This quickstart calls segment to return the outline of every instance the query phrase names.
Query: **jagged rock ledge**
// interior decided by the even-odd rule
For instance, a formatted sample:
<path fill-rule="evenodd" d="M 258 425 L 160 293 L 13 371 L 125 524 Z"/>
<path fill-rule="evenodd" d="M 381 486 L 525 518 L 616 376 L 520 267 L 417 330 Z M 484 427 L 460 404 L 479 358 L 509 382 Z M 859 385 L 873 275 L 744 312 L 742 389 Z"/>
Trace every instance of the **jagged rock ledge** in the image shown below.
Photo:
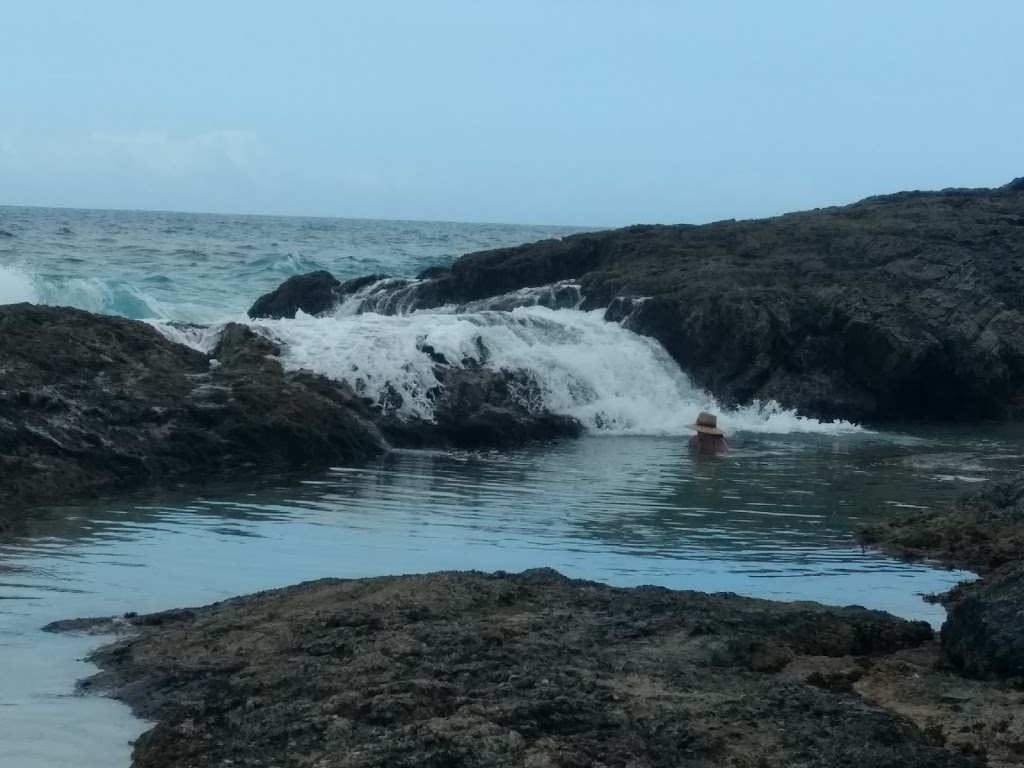
<path fill-rule="evenodd" d="M 1014 691 L 972 683 L 940 669 L 930 627 L 861 608 L 832 608 L 810 603 L 783 603 L 649 587 L 618 589 L 537 569 L 519 574 L 444 573 L 355 580 L 325 580 L 222 602 L 213 606 L 98 622 L 64 622 L 52 630 L 115 629 L 127 634 L 91 658 L 103 671 L 83 683 L 83 690 L 113 694 L 156 725 L 134 745 L 133 768 L 312 765 L 322 768 L 603 766 L 781 768 L 976 768 L 1010 764 L 1024 743 L 1024 723 L 1012 704 Z"/>
<path fill-rule="evenodd" d="M 941 632 L 942 645 L 953 661 L 967 673 L 980 678 L 1011 679 L 1024 683 L 1024 473 L 965 494 L 953 504 L 939 510 L 919 510 L 898 514 L 861 531 L 858 537 L 861 543 L 907 559 L 929 559 L 954 567 L 973 569 L 983 575 L 979 581 L 961 584 L 942 598 L 949 613 Z"/>
<path fill-rule="evenodd" d="M 1024 419 L 1024 178 L 1000 188 L 903 193 L 867 199 L 853 205 L 796 213 L 758 221 L 727 221 L 701 226 L 636 226 L 466 255 L 449 267 L 426 270 L 417 282 L 397 281 L 400 301 L 378 302 L 377 312 L 465 303 L 570 279 L 579 283 L 585 309 L 606 308 L 607 317 L 660 341 L 684 370 L 726 404 L 773 400 L 811 416 L 869 421 L 921 419 Z M 306 284 L 295 278 L 251 309 L 253 316 L 292 317 L 298 308 L 314 314 L 354 293 L 376 275 L 343 284 L 323 273 Z"/>
<path fill-rule="evenodd" d="M 243 325 L 228 325 L 210 356 L 173 342 L 146 323 L 73 309 L 21 304 L 0 307 L 0 510 L 191 482 L 298 471 L 363 462 L 395 446 L 488 447 L 577 435 L 582 429 L 576 421 L 525 405 L 517 395 L 534 384 L 526 372 L 463 369 L 437 364 L 441 385 L 435 393 L 436 421 L 403 421 L 363 400 L 347 385 L 305 372 L 286 373 L 275 358 L 280 351 L 276 344 Z"/>

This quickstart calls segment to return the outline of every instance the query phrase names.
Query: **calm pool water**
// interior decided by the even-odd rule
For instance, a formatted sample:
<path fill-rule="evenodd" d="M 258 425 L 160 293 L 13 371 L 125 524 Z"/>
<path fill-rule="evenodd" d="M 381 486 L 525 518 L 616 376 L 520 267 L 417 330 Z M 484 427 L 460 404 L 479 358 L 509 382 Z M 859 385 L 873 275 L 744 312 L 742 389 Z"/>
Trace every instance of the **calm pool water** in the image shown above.
<path fill-rule="evenodd" d="M 939 624 L 943 611 L 920 600 L 922 594 L 945 589 L 966 574 L 894 561 L 852 545 L 851 536 L 863 524 L 902 507 L 941 505 L 966 488 L 1018 465 L 1024 449 L 1024 431 L 1011 427 L 921 430 L 844 435 L 739 436 L 728 457 L 690 458 L 679 439 L 604 437 L 502 454 L 401 453 L 366 467 L 337 469 L 296 484 L 210 488 L 200 496 L 154 498 L 38 512 L 0 544 L 0 765 L 30 768 L 65 766 L 128 766 L 131 740 L 146 727 L 114 701 L 73 695 L 73 683 L 92 669 L 80 660 L 100 639 L 49 635 L 38 628 L 56 619 L 203 604 L 239 594 L 327 576 L 352 577 L 449 569 L 519 570 L 539 565 L 618 585 L 652 584 L 787 600 L 810 599 L 832 604 L 860 604 Z"/>

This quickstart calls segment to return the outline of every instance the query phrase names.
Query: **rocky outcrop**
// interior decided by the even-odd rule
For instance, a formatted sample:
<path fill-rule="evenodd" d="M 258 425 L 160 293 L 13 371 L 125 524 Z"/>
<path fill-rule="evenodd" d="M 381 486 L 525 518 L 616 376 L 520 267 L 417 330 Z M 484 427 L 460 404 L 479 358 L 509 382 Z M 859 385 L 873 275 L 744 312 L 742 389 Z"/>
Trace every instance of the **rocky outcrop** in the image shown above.
<path fill-rule="evenodd" d="M 212 367 L 208 356 L 171 341 L 145 323 L 71 309 L 24 305 L 0 305 L 0 506 L 23 505 L 174 483 L 360 461 L 381 452 L 381 445 L 351 411 L 293 380 L 244 345 L 252 331 L 230 328 L 218 350 L 222 365 Z"/>
<path fill-rule="evenodd" d="M 941 630 L 942 646 L 956 665 L 971 675 L 984 678 L 1024 678 L 1024 473 L 1003 481 L 991 483 L 976 491 L 965 494 L 953 504 L 939 510 L 918 510 L 898 515 L 861 531 L 859 541 L 900 557 L 915 559 L 932 559 L 951 566 L 976 570 L 984 575 L 980 581 L 960 585 L 942 598 L 948 609 L 948 617 Z"/>
<path fill-rule="evenodd" d="M 948 617 L 941 630 L 942 645 L 957 665 L 969 674 L 983 678 L 1013 678 L 1024 681 L 1024 561 L 1008 566 L 961 590 L 957 600 L 950 606 Z"/>
<path fill-rule="evenodd" d="M 393 444 L 404 447 L 436 447 L 451 446 L 463 448 L 508 447 L 536 440 L 550 440 L 579 436 L 584 428 L 574 418 L 550 413 L 542 406 L 539 386 L 530 372 L 456 367 L 440 364 L 435 367 L 435 375 L 440 383 L 432 395 L 434 403 L 434 421 L 388 417 L 381 420 L 381 429 Z"/>
<path fill-rule="evenodd" d="M 465 447 L 493 446 L 579 434 L 579 424 L 554 416 L 515 396 L 527 383 L 524 374 L 462 370 L 448 366 L 436 395 L 438 421 L 402 421 L 367 403 L 349 385 L 304 372 L 285 373 L 278 359 L 281 350 L 274 341 L 244 325 L 228 324 L 210 356 L 173 342 L 146 323 L 76 310 L 23 304 L 0 307 L 0 512 L 33 504 L 189 482 L 357 463 L 386 451 L 391 443 Z"/>
<path fill-rule="evenodd" d="M 1024 182 L 1019 180 L 999 189 L 910 192 L 871 198 L 849 206 L 815 210 L 755 221 L 726 221 L 700 226 L 637 226 L 467 255 L 446 269 L 426 270 L 418 284 L 402 287 L 404 308 L 467 303 L 525 288 L 569 280 L 579 281 L 587 309 L 609 308 L 609 317 L 660 341 L 685 371 L 725 403 L 774 400 L 813 416 L 871 421 L 897 419 L 1024 419 Z"/>
<path fill-rule="evenodd" d="M 85 690 L 110 692 L 156 725 L 135 743 L 134 768 L 309 763 L 325 768 L 395 766 L 720 766 L 845 768 L 982 768 L 983 760 L 944 748 L 936 738 L 854 694 L 849 686 L 889 653 L 926 644 L 932 632 L 926 625 L 859 608 L 832 608 L 810 603 L 784 603 L 649 587 L 618 589 L 537 569 L 519 574 L 444 573 L 346 581 L 324 580 L 195 609 L 126 618 L 112 625 L 131 634 L 92 657 L 103 672 L 84 683 Z M 829 659 L 852 666 L 841 687 L 834 676 L 810 670 Z M 88 623 L 69 622 L 50 629 L 88 629 Z"/>
<path fill-rule="evenodd" d="M 314 272 L 290 277 L 275 290 L 258 298 L 248 311 L 248 316 L 253 319 L 262 318 L 278 319 L 294 318 L 298 310 L 311 315 L 319 315 L 333 308 L 347 297 L 366 287 L 386 278 L 383 274 L 374 274 L 358 277 L 342 283 L 327 271 L 321 270 Z"/>
<path fill-rule="evenodd" d="M 290 277 L 275 290 L 259 298 L 248 311 L 250 318 L 294 318 L 298 310 L 311 315 L 316 315 L 326 311 L 335 306 L 340 297 L 341 282 L 328 272 L 322 270 L 314 272 Z"/>
<path fill-rule="evenodd" d="M 966 493 L 950 506 L 934 510 L 916 510 L 892 516 L 866 528 L 858 534 L 859 542 L 905 559 L 934 559 L 948 565 L 984 573 L 1024 558 L 1024 473 L 1002 481 L 989 483 L 978 490 Z"/>

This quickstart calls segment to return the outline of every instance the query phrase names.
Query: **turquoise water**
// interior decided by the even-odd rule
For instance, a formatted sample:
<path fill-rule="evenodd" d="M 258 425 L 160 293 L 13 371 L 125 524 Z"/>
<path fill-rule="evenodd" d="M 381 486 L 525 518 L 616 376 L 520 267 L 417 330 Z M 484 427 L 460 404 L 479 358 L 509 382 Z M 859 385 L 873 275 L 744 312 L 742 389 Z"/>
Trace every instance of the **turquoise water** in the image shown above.
<path fill-rule="evenodd" d="M 550 408 L 581 417 L 590 431 L 578 441 L 501 453 L 400 452 L 367 466 L 340 468 L 288 483 L 267 482 L 205 488 L 173 497 L 149 497 L 35 511 L 0 543 L 0 766 L 127 766 L 131 739 L 145 727 L 114 701 L 73 695 L 73 683 L 91 669 L 79 660 L 100 639 L 47 635 L 38 628 L 55 619 L 195 605 L 308 579 L 469 568 L 518 570 L 539 565 L 618 585 L 652 584 L 781 599 L 864 605 L 939 624 L 943 613 L 920 596 L 947 588 L 966 574 L 892 560 L 852 545 L 852 535 L 865 523 L 902 508 L 935 506 L 1021 463 L 1024 432 L 1015 426 L 894 427 L 883 432 L 810 420 L 767 404 L 721 414 L 735 446 L 728 456 L 695 458 L 684 451 L 683 427 L 697 408 L 714 405 L 655 344 L 580 311 L 522 307 L 510 313 L 459 309 L 394 318 L 349 315 L 260 325 L 284 344 L 284 360 L 342 378 L 351 362 L 383 381 L 430 373 L 413 360 L 417 340 L 454 351 L 481 338 L 496 358 L 537 372 Z M 291 274 L 325 266 L 340 277 L 379 271 L 408 276 L 467 251 L 561 234 L 557 229 L 468 225 L 0 208 L 0 300 L 59 303 L 146 319 L 216 323 L 241 314 L 254 298 Z M 183 339 L 202 346 L 201 332 Z"/>
<path fill-rule="evenodd" d="M 0 304 L 24 301 L 73 306 L 125 317 L 207 322 L 244 312 L 258 296 L 277 287 L 288 276 L 326 268 L 340 279 L 374 273 L 411 276 L 428 267 L 447 264 L 464 253 L 556 237 L 575 232 L 579 228 L 396 221 L 4 207 L 0 205 Z"/>

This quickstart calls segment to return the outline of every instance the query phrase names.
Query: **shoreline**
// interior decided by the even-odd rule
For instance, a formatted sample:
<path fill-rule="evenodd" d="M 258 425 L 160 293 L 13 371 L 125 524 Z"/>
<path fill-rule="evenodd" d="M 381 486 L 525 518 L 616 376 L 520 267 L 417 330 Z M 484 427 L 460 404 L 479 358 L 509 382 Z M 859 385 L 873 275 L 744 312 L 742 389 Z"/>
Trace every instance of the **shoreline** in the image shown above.
<path fill-rule="evenodd" d="M 514 573 L 449 572 L 356 579 L 326 579 L 230 599 L 210 605 L 137 616 L 55 622 L 47 631 L 115 634 L 117 639 L 88 657 L 101 671 L 81 683 L 82 693 L 112 695 L 155 726 L 138 740 L 132 768 L 291 764 L 300 755 L 325 768 L 418 765 L 573 766 L 644 759 L 646 766 L 677 765 L 681 754 L 703 764 L 779 768 L 800 761 L 809 766 L 887 767 L 895 761 L 910 768 L 1010 768 L 1024 752 L 1024 695 L 1011 669 L 994 667 L 980 650 L 987 638 L 950 635 L 960 606 L 1014 562 L 954 589 L 942 631 L 876 611 L 647 587 L 614 587 L 566 577 L 547 569 Z M 1024 476 L 974 491 L 928 518 L 983 520 L 979 510 L 1023 497 Z M 906 531 L 923 513 L 911 512 L 888 522 Z M 666 746 L 659 735 L 667 727 L 681 740 Z"/>
<path fill-rule="evenodd" d="M 326 579 L 228 600 L 205 607 L 114 619 L 56 622 L 48 631 L 117 632 L 120 639 L 89 657 L 102 671 L 82 683 L 82 691 L 112 695 L 155 724 L 136 744 L 133 767 L 295 764 L 307 759 L 320 766 L 449 765 L 511 766 L 624 764 L 639 759 L 652 766 L 676 765 L 688 755 L 695 765 L 775 766 L 888 766 L 898 761 L 909 768 L 1007 766 L 1014 749 L 1024 749 L 1024 721 L 1005 712 L 1021 695 L 1005 683 L 970 681 L 950 670 L 929 626 L 874 611 L 647 587 L 614 588 L 541 569 L 517 574 L 461 572 L 346 580 Z"/>

